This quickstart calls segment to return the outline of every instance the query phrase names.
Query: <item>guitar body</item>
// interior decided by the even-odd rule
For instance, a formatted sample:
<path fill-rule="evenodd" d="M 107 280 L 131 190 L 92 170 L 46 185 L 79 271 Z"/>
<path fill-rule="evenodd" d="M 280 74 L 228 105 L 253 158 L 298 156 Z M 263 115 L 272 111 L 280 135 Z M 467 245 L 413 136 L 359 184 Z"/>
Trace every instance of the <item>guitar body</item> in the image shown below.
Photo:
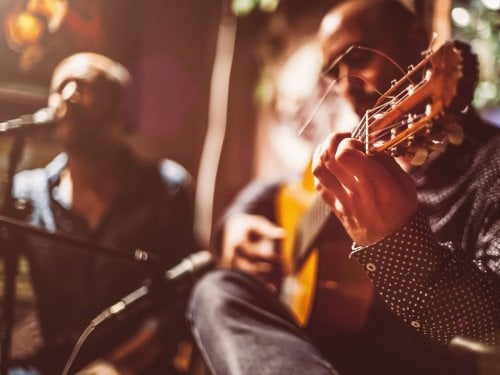
<path fill-rule="evenodd" d="M 305 213 L 317 197 L 313 184 L 311 169 L 307 168 L 302 180 L 294 184 L 284 186 L 278 193 L 276 200 L 277 215 L 279 224 L 285 229 L 286 235 L 282 242 L 281 254 L 285 276 L 280 292 L 280 298 L 290 309 L 298 325 L 303 327 L 311 323 L 317 326 L 339 329 L 345 331 L 357 331 L 361 329 L 365 321 L 371 304 L 373 293 L 373 286 L 357 261 L 348 257 L 351 244 L 351 240 L 336 219 L 331 218 L 337 225 L 329 225 L 324 231 L 325 236 L 319 235 L 321 247 L 310 250 L 306 258 L 298 264 L 296 242 L 297 230 Z"/>
<path fill-rule="evenodd" d="M 281 251 L 282 263 L 285 276 L 281 289 L 280 299 L 290 308 L 299 326 L 305 326 L 309 320 L 314 299 L 314 293 L 316 285 L 318 261 L 318 249 L 313 249 L 301 267 L 297 269 L 295 261 L 295 235 L 296 229 L 302 216 L 310 206 L 314 198 L 314 185 L 307 183 L 313 179 L 304 177 L 302 180 L 296 184 L 283 186 L 277 194 L 276 203 L 276 210 L 279 224 L 285 229 L 285 236 L 282 241 Z"/>

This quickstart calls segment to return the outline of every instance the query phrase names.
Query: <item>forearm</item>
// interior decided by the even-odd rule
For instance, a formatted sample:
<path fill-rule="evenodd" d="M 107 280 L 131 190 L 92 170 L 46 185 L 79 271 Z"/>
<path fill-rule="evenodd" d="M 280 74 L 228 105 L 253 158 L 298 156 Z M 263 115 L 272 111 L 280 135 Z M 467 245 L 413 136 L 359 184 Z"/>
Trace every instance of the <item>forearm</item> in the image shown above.
<path fill-rule="evenodd" d="M 418 213 L 402 228 L 381 241 L 353 253 L 354 257 L 361 263 L 382 297 L 393 311 L 419 331 L 443 343 L 447 343 L 455 336 L 460 335 L 470 337 L 492 344 L 498 344 L 500 340 L 500 289 L 498 275 L 481 271 L 474 263 L 471 255 L 467 254 L 462 250 L 452 249 L 437 242 L 428 224 L 426 217 Z"/>

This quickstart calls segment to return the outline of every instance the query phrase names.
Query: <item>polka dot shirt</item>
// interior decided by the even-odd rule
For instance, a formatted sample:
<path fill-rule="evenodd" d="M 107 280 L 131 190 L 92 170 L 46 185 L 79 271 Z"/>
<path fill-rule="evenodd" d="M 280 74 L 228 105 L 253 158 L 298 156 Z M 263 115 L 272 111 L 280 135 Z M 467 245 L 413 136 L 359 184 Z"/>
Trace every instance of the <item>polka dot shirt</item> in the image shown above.
<path fill-rule="evenodd" d="M 429 166 L 414 173 L 420 205 L 419 212 L 401 228 L 376 244 L 363 248 L 353 248 L 353 256 L 360 262 L 389 307 L 415 329 L 445 344 L 456 336 L 463 336 L 494 345 L 500 345 L 500 135 L 493 131 L 477 141 L 468 140 L 458 147 L 452 146 Z"/>

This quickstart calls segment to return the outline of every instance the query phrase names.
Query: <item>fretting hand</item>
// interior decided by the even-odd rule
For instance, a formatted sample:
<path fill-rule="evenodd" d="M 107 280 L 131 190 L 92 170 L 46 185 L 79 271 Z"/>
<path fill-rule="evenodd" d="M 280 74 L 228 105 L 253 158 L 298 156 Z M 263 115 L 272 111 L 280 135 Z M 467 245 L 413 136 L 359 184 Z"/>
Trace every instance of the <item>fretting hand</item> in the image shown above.
<path fill-rule="evenodd" d="M 278 250 L 277 242 L 284 237 L 284 230 L 280 227 L 276 225 L 263 216 L 244 214 L 238 214 L 228 219 L 224 227 L 221 262 L 221 266 L 228 268 L 233 268 L 241 270 L 256 276 L 272 289 L 276 289 L 282 277 L 282 265 Z"/>
<path fill-rule="evenodd" d="M 385 237 L 403 225 L 416 210 L 417 206 L 416 188 L 412 179 L 396 162 L 393 158 L 385 154 L 373 155 L 364 154 L 364 145 L 360 141 L 350 138 L 348 133 L 333 133 L 316 150 L 312 165 L 317 190 L 341 222 L 352 239 L 358 245 L 367 246 Z"/>

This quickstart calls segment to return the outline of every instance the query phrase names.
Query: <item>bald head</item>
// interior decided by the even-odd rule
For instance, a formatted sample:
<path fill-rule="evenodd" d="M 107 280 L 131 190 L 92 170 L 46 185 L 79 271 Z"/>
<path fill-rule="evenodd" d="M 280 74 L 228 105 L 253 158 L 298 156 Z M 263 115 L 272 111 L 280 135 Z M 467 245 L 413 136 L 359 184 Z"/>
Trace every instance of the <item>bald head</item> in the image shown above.
<path fill-rule="evenodd" d="M 398 0 L 347 0 L 331 9 L 323 19 L 320 29 L 320 37 L 327 37 L 331 32 L 333 27 L 339 22 L 344 22 L 343 27 L 361 27 L 373 30 L 381 29 L 386 30 L 395 30 L 402 31 L 407 30 L 416 18 L 413 12 L 411 11 Z"/>
<path fill-rule="evenodd" d="M 56 67 L 53 73 L 50 88 L 51 93 L 57 91 L 63 82 L 69 79 L 77 79 L 92 82 L 97 76 L 101 75 L 107 80 L 120 86 L 125 87 L 131 82 L 131 77 L 127 69 L 119 63 L 105 56 L 94 53 L 86 52 L 74 54 L 62 60 Z"/>
<path fill-rule="evenodd" d="M 421 50 L 427 46 L 427 37 L 418 23 L 414 14 L 399 1 L 395 0 L 348 0 L 331 9 L 323 19 L 319 29 L 318 36 L 324 51 L 328 53 L 332 46 L 344 51 L 352 45 L 371 45 L 382 44 L 390 50 L 397 50 L 398 57 L 402 58 L 404 63 L 412 63 L 420 57 Z M 409 44 L 415 37 L 414 33 L 417 28 L 421 40 L 416 44 Z"/>
<path fill-rule="evenodd" d="M 71 152 L 95 152 L 102 153 L 106 150 L 122 143 L 127 123 L 124 111 L 125 90 L 131 81 L 131 76 L 124 66 L 105 56 L 93 53 L 78 53 L 68 57 L 60 62 L 54 70 L 50 87 L 49 106 L 54 108 L 58 120 L 57 137 Z"/>

